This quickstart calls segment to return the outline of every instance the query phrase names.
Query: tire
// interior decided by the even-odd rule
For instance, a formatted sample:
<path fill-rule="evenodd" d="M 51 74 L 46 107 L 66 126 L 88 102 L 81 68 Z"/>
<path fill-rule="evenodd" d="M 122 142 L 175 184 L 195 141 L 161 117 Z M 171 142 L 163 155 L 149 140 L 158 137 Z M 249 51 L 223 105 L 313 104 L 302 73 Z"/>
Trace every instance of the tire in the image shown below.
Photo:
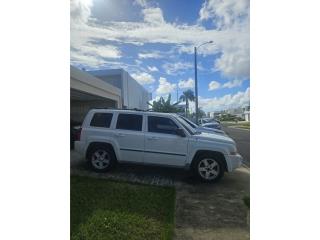
<path fill-rule="evenodd" d="M 114 152 L 112 151 L 114 150 L 109 147 L 102 145 L 96 145 L 98 146 L 93 146 L 89 151 L 87 156 L 87 160 L 90 167 L 96 172 L 106 172 L 112 169 L 116 164 L 116 158 Z"/>
<path fill-rule="evenodd" d="M 203 182 L 209 182 L 211 183 L 219 181 L 224 175 L 225 169 L 225 165 L 223 161 L 217 156 L 213 154 L 200 154 L 194 161 L 192 165 L 192 169 L 193 173 L 197 178 L 198 179 Z"/>

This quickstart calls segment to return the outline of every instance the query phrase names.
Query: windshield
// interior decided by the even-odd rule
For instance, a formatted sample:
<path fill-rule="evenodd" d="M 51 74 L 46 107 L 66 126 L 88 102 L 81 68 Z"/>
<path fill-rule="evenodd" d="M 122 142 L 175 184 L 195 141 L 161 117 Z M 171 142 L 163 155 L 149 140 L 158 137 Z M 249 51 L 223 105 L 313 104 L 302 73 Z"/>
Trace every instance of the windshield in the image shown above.
<path fill-rule="evenodd" d="M 178 117 L 183 118 L 181 119 L 185 120 L 185 122 L 187 122 L 192 128 L 196 129 L 198 126 L 194 123 L 188 119 L 184 117 L 180 116 Z"/>
<path fill-rule="evenodd" d="M 176 117 L 176 118 L 183 126 L 191 135 L 194 135 L 198 133 L 199 132 L 195 131 L 192 127 L 190 127 L 189 123 L 184 120 L 184 119 L 180 117 Z"/>

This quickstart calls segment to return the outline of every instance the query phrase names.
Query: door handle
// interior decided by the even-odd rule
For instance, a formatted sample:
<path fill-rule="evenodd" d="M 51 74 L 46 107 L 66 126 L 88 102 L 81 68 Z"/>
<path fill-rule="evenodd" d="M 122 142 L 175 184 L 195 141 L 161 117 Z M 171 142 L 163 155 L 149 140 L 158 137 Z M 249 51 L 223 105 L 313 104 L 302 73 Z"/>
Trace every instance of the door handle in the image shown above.
<path fill-rule="evenodd" d="M 114 134 L 118 137 L 124 137 L 126 135 L 121 133 L 119 133 Z"/>
<path fill-rule="evenodd" d="M 149 137 L 146 139 L 151 140 L 158 140 L 160 138 L 158 137 Z"/>

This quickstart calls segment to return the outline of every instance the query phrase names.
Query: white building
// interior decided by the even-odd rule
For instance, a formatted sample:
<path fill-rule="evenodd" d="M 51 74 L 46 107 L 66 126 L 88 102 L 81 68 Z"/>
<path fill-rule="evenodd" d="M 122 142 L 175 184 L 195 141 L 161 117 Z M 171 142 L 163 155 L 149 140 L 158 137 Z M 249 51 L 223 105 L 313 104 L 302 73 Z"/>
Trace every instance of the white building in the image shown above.
<path fill-rule="evenodd" d="M 208 112 L 208 114 L 207 114 L 209 118 L 214 118 L 214 119 L 220 116 L 223 112 L 224 111 L 216 111 L 212 112 Z"/>
<path fill-rule="evenodd" d="M 129 74 L 129 73 L 122 69 L 113 69 L 111 70 L 106 70 L 88 71 L 88 73 L 100 79 L 105 82 L 114 86 L 120 89 L 122 98 L 122 107 L 125 108 L 131 109 L 135 108 L 143 110 L 147 110 L 149 105 L 146 103 L 152 99 L 151 93 L 150 93 L 133 78 Z"/>
<path fill-rule="evenodd" d="M 71 120 L 77 122 L 81 122 L 89 109 L 94 108 L 136 108 L 145 110 L 148 109 L 147 103 L 151 98 L 151 94 L 148 92 L 125 71 L 121 69 L 111 70 L 87 71 L 83 71 L 71 66 L 70 67 L 70 101 Z"/>

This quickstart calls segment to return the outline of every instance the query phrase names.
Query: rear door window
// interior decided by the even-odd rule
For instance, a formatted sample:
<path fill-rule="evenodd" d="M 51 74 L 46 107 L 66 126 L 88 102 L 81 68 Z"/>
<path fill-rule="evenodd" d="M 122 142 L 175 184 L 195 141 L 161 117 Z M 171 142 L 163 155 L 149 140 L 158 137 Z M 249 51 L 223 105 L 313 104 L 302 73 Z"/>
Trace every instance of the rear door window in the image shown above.
<path fill-rule="evenodd" d="M 137 131 L 142 131 L 142 121 L 143 117 L 142 115 L 134 114 L 126 114 L 120 113 L 118 116 L 116 128 L 119 129 Z"/>

